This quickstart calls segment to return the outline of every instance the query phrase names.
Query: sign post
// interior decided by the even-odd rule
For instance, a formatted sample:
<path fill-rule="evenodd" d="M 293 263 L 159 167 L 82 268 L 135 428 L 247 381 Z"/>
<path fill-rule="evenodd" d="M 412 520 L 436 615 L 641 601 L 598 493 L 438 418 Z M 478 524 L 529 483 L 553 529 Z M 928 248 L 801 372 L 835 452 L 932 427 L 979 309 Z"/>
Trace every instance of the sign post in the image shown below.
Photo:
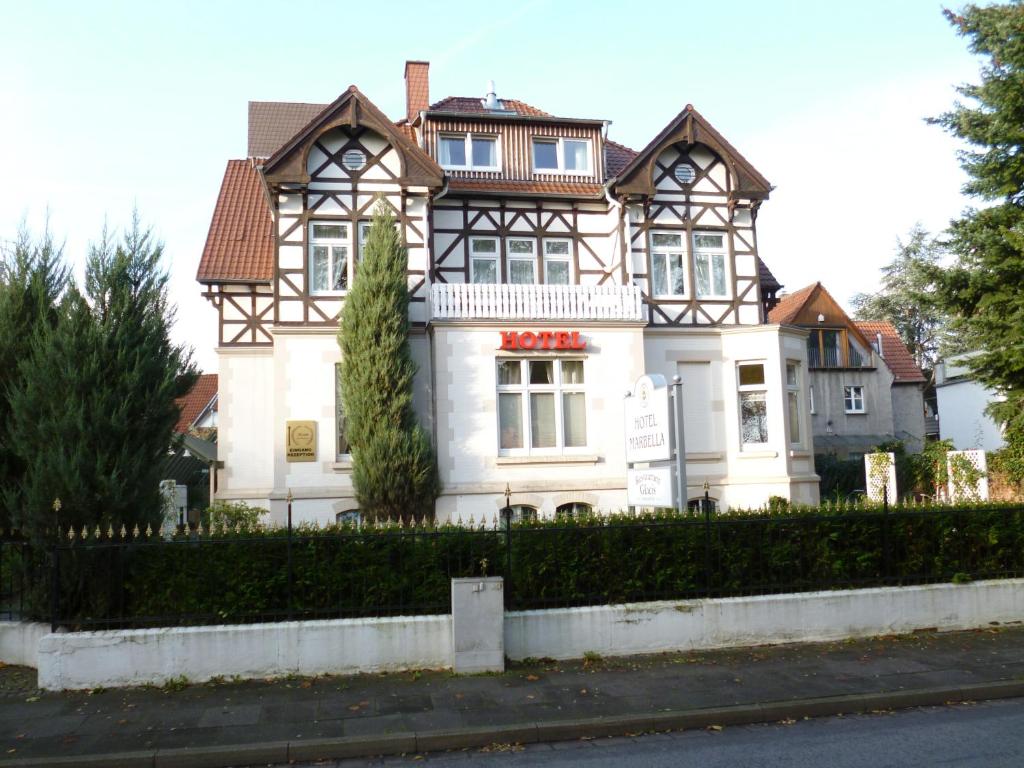
<path fill-rule="evenodd" d="M 658 374 L 648 374 L 637 379 L 631 392 L 626 395 L 624 403 L 625 425 L 625 450 L 627 466 L 627 502 L 628 506 L 655 507 L 671 507 L 674 503 L 684 510 L 686 497 L 685 456 L 680 419 L 682 409 L 681 396 L 682 381 L 676 376 L 672 384 L 673 413 L 669 412 L 669 387 L 664 377 Z M 671 461 L 675 454 L 675 478 L 671 466 L 649 466 L 657 463 Z M 647 464 L 647 468 L 634 468 L 637 463 Z"/>

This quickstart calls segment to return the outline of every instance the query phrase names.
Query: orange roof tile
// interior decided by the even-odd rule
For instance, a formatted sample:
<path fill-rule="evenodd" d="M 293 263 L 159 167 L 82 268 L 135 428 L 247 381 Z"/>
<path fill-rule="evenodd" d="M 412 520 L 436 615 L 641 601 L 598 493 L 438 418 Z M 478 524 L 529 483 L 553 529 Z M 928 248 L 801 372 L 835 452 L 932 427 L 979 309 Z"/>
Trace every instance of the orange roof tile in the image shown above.
<path fill-rule="evenodd" d="M 769 312 L 768 322 L 774 324 L 783 324 L 791 322 L 798 314 L 815 289 L 821 285 L 819 281 L 780 298 L 778 304 Z"/>
<path fill-rule="evenodd" d="M 879 333 L 882 337 L 880 354 L 892 372 L 896 383 L 923 382 L 927 381 L 921 370 L 915 362 L 912 355 L 900 337 L 895 327 L 889 321 L 854 321 L 858 329 L 871 341 L 875 341 Z"/>
<path fill-rule="evenodd" d="M 192 389 L 184 396 L 175 400 L 180 412 L 179 419 L 174 429 L 176 434 L 186 434 L 193 424 L 218 394 L 218 374 L 201 374 Z"/>
<path fill-rule="evenodd" d="M 197 281 L 202 282 L 241 281 L 267 282 L 273 277 L 274 245 L 271 214 L 264 195 L 258 173 L 252 160 L 229 160 L 227 166 L 197 273 Z"/>
<path fill-rule="evenodd" d="M 603 185 L 596 183 L 502 180 L 496 179 L 450 179 L 449 184 L 449 192 L 480 192 L 485 193 L 494 191 L 506 193 L 537 195 L 541 194 L 577 197 L 600 197 L 603 193 Z"/>

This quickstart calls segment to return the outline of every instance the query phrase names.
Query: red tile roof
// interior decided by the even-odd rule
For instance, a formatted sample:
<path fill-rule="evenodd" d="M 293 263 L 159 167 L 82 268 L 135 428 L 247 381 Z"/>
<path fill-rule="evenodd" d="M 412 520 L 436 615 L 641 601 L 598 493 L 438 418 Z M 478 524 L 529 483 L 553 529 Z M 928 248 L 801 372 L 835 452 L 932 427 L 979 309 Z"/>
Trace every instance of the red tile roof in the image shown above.
<path fill-rule="evenodd" d="M 896 383 L 924 383 L 926 379 L 914 360 L 912 355 L 900 337 L 897 330 L 889 321 L 854 321 L 855 325 L 869 341 L 875 342 L 878 334 L 881 334 L 881 355 L 892 372 Z"/>
<path fill-rule="evenodd" d="M 485 108 L 482 99 L 477 97 L 448 97 L 431 105 L 429 111 L 466 113 L 493 114 L 493 111 Z M 525 103 L 511 99 L 498 99 L 502 109 L 513 112 L 519 115 L 539 117 L 552 117 L 552 115 Z"/>
<path fill-rule="evenodd" d="M 267 282 L 272 278 L 274 261 L 274 241 L 272 235 L 272 219 L 256 168 L 251 160 L 229 160 L 227 166 L 197 273 L 198 282 L 243 281 Z"/>
<path fill-rule="evenodd" d="M 638 154 L 636 151 L 629 148 L 616 142 L 606 139 L 605 142 L 605 172 L 608 179 L 616 176 L 630 163 L 635 159 Z"/>
<path fill-rule="evenodd" d="M 516 194 L 541 195 L 558 195 L 574 197 L 599 197 L 603 195 L 603 185 L 596 183 L 503 180 L 498 179 L 450 179 L 449 184 L 449 192 L 487 192 L 496 191 Z"/>
<path fill-rule="evenodd" d="M 779 303 L 769 312 L 768 322 L 774 324 L 783 324 L 791 322 L 798 314 L 815 289 L 820 286 L 820 282 L 805 287 L 785 296 L 779 298 Z"/>
<path fill-rule="evenodd" d="M 176 434 L 186 434 L 193 424 L 218 394 L 218 374 L 201 374 L 188 394 L 176 400 L 176 404 L 180 411 L 179 419 L 174 429 Z"/>
<path fill-rule="evenodd" d="M 302 129 L 329 105 L 323 104 L 288 102 L 258 102 L 248 102 L 248 157 L 267 158 Z"/>

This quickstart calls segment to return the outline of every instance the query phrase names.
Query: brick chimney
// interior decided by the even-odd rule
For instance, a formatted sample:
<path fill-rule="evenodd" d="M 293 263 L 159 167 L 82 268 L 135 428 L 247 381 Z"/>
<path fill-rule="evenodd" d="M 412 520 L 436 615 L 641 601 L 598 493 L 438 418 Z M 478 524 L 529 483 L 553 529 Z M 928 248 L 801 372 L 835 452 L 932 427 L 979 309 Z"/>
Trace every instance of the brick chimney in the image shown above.
<path fill-rule="evenodd" d="M 405 67 L 405 75 L 407 110 L 407 119 L 410 124 L 418 117 L 420 111 L 425 110 L 429 107 L 429 61 L 407 61 Z"/>

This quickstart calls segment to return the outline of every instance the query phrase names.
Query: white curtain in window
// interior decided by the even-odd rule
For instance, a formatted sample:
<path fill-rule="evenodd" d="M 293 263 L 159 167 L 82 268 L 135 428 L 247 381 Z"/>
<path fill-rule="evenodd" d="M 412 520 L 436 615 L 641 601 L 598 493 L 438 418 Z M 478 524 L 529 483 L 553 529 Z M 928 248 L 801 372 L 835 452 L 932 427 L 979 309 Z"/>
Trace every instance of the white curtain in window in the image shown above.
<path fill-rule="evenodd" d="M 569 278 L 569 265 L 567 261 L 562 261 L 550 260 L 546 262 L 546 272 L 545 279 L 548 284 L 568 285 L 570 281 Z"/>
<path fill-rule="evenodd" d="M 472 272 L 471 279 L 473 283 L 497 283 L 497 267 L 496 260 L 492 259 L 482 259 L 474 258 L 472 261 Z"/>
<path fill-rule="evenodd" d="M 791 390 L 788 395 L 789 425 L 789 435 L 791 443 L 796 444 L 800 442 L 800 425 L 799 402 L 798 392 Z"/>
<path fill-rule="evenodd" d="M 584 393 L 563 393 L 563 427 L 565 447 L 586 447 L 586 420 L 585 397 Z"/>
<path fill-rule="evenodd" d="M 493 167 L 497 166 L 496 153 L 496 140 L 492 139 L 483 139 L 475 138 L 471 140 L 472 159 L 473 165 L 477 167 Z"/>
<path fill-rule="evenodd" d="M 328 246 L 314 246 L 313 251 L 312 276 L 311 280 L 314 291 L 326 291 L 328 288 Z"/>
<path fill-rule="evenodd" d="M 534 272 L 534 264 L 533 260 L 515 259 L 509 260 L 509 281 L 514 284 L 532 284 L 536 282 Z"/>
<path fill-rule="evenodd" d="M 333 261 L 332 290 L 342 290 L 346 289 L 348 284 L 347 263 L 347 248 L 333 247 L 332 252 Z"/>
<path fill-rule="evenodd" d="M 705 296 L 711 294 L 711 282 L 710 267 L 708 255 L 704 254 L 697 254 L 695 258 L 695 276 L 698 296 Z"/>
<path fill-rule="evenodd" d="M 500 447 L 504 449 L 523 448 L 521 395 L 514 393 L 500 393 L 499 398 L 499 413 Z"/>
<path fill-rule="evenodd" d="M 442 137 L 439 141 L 439 163 L 444 166 L 466 166 L 465 147 L 465 141 L 463 137 L 454 138 Z"/>
<path fill-rule="evenodd" d="M 652 289 L 654 295 L 664 295 L 668 293 L 667 271 L 666 264 L 667 256 L 664 254 L 654 254 L 652 258 L 653 275 L 652 276 Z"/>
<path fill-rule="evenodd" d="M 727 295 L 726 285 L 725 258 L 724 254 L 713 254 L 711 258 L 713 267 L 713 284 L 715 295 Z"/>
<path fill-rule="evenodd" d="M 671 255 L 672 283 L 672 293 L 676 295 L 680 295 L 684 293 L 684 281 L 683 258 L 681 254 Z"/>
<path fill-rule="evenodd" d="M 566 141 L 564 144 L 565 162 L 565 169 L 585 171 L 588 167 L 587 146 L 586 142 L 580 141 Z"/>
<path fill-rule="evenodd" d="M 531 443 L 533 448 L 543 448 L 554 447 L 556 443 L 555 401 L 553 393 L 532 393 L 530 397 L 531 417 Z"/>

